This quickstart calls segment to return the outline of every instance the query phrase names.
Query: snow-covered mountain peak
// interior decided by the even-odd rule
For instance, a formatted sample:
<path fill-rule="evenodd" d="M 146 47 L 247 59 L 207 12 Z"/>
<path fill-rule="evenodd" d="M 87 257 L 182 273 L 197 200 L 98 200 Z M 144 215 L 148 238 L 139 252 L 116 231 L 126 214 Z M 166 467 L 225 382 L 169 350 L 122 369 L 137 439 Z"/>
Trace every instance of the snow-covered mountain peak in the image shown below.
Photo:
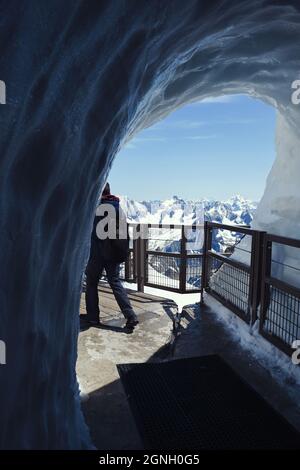
<path fill-rule="evenodd" d="M 147 223 L 176 224 L 184 224 L 188 225 L 195 224 L 203 224 L 204 220 L 208 220 L 226 224 L 243 224 L 250 225 L 257 205 L 257 203 L 250 201 L 239 195 L 234 196 L 226 201 L 221 201 L 205 199 L 201 199 L 197 201 L 187 201 L 175 195 L 169 199 L 164 200 L 146 201 L 137 202 L 132 200 L 125 196 L 121 196 L 121 205 L 127 216 L 128 221 L 132 222 Z"/>

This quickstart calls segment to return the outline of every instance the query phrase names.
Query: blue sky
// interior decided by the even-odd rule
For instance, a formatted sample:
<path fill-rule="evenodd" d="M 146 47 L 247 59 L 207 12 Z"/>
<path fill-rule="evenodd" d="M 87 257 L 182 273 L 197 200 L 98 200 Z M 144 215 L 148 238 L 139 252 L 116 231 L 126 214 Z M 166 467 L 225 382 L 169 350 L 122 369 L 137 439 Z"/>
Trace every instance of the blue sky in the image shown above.
<path fill-rule="evenodd" d="M 225 96 L 186 106 L 174 112 L 165 119 L 140 133 L 124 147 L 116 157 L 109 178 L 114 194 L 126 195 L 135 200 L 167 199 L 174 195 L 187 199 L 196 200 L 204 197 L 215 199 L 227 199 L 236 194 L 258 201 L 263 194 L 266 178 L 275 158 L 275 110 L 262 102 L 242 95 Z"/>

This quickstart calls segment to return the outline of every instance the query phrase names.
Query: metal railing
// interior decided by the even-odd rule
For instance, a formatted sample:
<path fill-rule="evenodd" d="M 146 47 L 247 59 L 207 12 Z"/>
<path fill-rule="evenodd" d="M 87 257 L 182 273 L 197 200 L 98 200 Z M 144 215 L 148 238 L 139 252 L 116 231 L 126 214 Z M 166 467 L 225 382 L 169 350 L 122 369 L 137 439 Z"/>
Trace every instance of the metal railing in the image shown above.
<path fill-rule="evenodd" d="M 123 268 L 123 277 L 126 281 L 136 283 L 139 291 L 143 291 L 145 286 L 181 293 L 201 293 L 201 302 L 204 302 L 204 293 L 211 295 L 251 326 L 259 320 L 259 334 L 288 354 L 291 355 L 293 342 L 300 339 L 300 269 L 292 263 L 294 258 L 300 260 L 300 240 L 277 236 L 243 226 L 233 226 L 210 222 L 205 222 L 204 226 L 200 225 L 192 226 L 152 224 L 129 224 L 138 231 L 142 231 L 144 236 L 131 241 L 130 255 Z M 187 246 L 189 239 L 188 230 L 202 231 L 202 239 L 195 250 L 188 250 Z M 229 239 L 230 243 L 226 246 L 220 244 L 219 240 Z M 280 254 L 284 251 L 284 264 L 280 260 Z M 290 264 L 286 262 L 287 258 L 292 260 Z M 159 234 L 165 230 L 167 235 Z M 293 271 L 293 276 L 289 275 Z"/>
<path fill-rule="evenodd" d="M 209 222 L 205 222 L 202 276 L 201 301 L 203 302 L 204 291 L 209 293 L 224 305 L 235 313 L 248 323 L 253 324 L 257 318 L 257 310 L 260 298 L 260 264 L 264 232 L 255 231 L 245 227 L 239 226 L 233 226 Z M 212 243 L 214 232 L 222 230 L 241 235 L 241 240 L 248 238 L 248 244 L 242 249 L 237 245 L 228 253 L 218 253 L 212 250 Z M 238 248 L 243 252 L 243 256 L 239 256 L 234 257 Z"/>
<path fill-rule="evenodd" d="M 205 227 L 202 275 L 201 301 L 204 302 L 204 291 L 211 295 L 249 324 L 253 324 L 259 318 L 259 331 L 262 336 L 286 353 L 291 356 L 293 342 L 300 339 L 300 270 L 298 266 L 280 262 L 278 258 L 278 253 L 285 251 L 285 258 L 300 259 L 300 240 L 277 236 L 243 227 L 206 222 Z M 212 243 L 214 231 L 222 230 L 242 234 L 241 243 L 236 245 L 229 253 L 220 254 L 212 250 Z M 274 258 L 274 245 L 281 246 Z M 294 276 L 289 275 L 291 270 Z"/>
<path fill-rule="evenodd" d="M 267 234 L 266 233 L 264 241 L 262 261 L 262 279 L 261 298 L 260 321 L 260 333 L 267 339 L 289 355 L 293 352 L 291 345 L 300 338 L 300 269 L 296 266 L 281 262 L 273 258 L 273 252 L 276 245 L 285 248 L 286 251 L 290 249 L 290 256 L 293 260 L 297 250 L 299 259 L 300 257 L 300 240 Z M 293 272 L 292 278 L 287 283 L 286 278 L 291 278 L 290 273 Z"/>
<path fill-rule="evenodd" d="M 127 282 L 136 282 L 139 291 L 143 291 L 145 286 L 181 293 L 200 293 L 201 281 L 202 253 L 202 243 L 198 245 L 196 252 L 189 250 L 187 246 L 190 238 L 186 235 L 189 231 L 194 232 L 203 231 L 203 225 L 182 225 L 150 224 L 129 224 L 129 230 L 134 227 L 137 233 L 142 233 L 143 237 L 132 240 L 132 247 L 130 250 L 130 255 L 123 267 L 121 275 Z M 166 236 L 160 233 L 166 231 Z"/>

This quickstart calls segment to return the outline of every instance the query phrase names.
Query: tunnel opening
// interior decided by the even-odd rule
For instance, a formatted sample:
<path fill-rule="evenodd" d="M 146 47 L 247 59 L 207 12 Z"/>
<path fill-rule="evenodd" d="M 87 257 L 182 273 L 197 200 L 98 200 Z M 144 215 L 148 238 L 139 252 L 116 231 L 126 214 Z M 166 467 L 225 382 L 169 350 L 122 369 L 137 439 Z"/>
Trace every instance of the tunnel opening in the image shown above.
<path fill-rule="evenodd" d="M 275 126 L 275 113 L 272 107 L 266 105 L 245 95 L 222 95 L 185 106 L 171 113 L 168 117 L 139 133 L 121 149 L 114 161 L 109 177 L 112 186 L 121 199 L 121 205 L 127 217 L 128 222 L 134 224 L 164 224 L 164 228 L 158 229 L 152 228 L 149 232 L 149 249 L 172 253 L 180 253 L 181 227 L 169 231 L 168 224 L 203 226 L 204 220 L 222 223 L 251 225 L 257 205 L 263 194 L 266 178 L 274 162 Z M 163 257 L 153 256 L 151 266 L 154 272 L 149 273 L 147 281 L 154 286 L 159 283 L 157 276 L 168 274 L 162 284 L 179 290 L 180 278 L 180 262 L 170 258 L 168 264 Z M 214 248 L 219 252 L 229 252 L 240 238 L 239 233 L 233 234 L 220 229 L 214 236 Z M 200 287 L 201 259 L 189 259 L 189 269 L 185 277 L 189 289 Z M 191 248 L 191 253 L 201 253 L 203 240 L 201 233 L 186 232 L 189 243 L 197 241 Z M 198 300 L 196 295 L 189 295 L 189 301 Z M 167 280 L 169 274 L 173 280 Z M 164 272 L 156 272 L 161 268 Z M 124 267 L 122 274 L 125 278 Z M 175 193 L 180 195 L 171 197 Z"/>

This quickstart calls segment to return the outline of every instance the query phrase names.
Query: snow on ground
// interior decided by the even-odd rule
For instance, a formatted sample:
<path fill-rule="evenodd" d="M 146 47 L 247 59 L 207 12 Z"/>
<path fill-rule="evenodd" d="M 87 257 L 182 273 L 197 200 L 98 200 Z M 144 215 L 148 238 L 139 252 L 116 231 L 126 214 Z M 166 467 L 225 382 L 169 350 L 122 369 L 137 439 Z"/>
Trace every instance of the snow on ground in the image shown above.
<path fill-rule="evenodd" d="M 257 322 L 252 328 L 248 325 L 237 316 L 209 295 L 205 295 L 205 304 L 211 308 L 212 313 L 218 320 L 222 322 L 224 326 L 228 331 L 242 347 L 250 352 L 252 356 L 256 358 L 258 362 L 262 364 L 278 382 L 285 386 L 291 386 L 290 392 L 294 395 L 299 393 L 300 379 L 300 370 L 299 366 L 294 365 L 290 357 L 282 352 L 259 334 Z"/>
<path fill-rule="evenodd" d="M 149 287 L 145 286 L 144 291 L 147 294 L 162 297 L 173 300 L 178 306 L 178 311 L 181 312 L 183 308 L 187 305 L 191 305 L 197 303 L 200 299 L 200 293 L 182 294 L 178 293 L 156 288 Z M 133 290 L 138 289 L 136 284 L 124 282 L 123 284 L 125 288 Z"/>

